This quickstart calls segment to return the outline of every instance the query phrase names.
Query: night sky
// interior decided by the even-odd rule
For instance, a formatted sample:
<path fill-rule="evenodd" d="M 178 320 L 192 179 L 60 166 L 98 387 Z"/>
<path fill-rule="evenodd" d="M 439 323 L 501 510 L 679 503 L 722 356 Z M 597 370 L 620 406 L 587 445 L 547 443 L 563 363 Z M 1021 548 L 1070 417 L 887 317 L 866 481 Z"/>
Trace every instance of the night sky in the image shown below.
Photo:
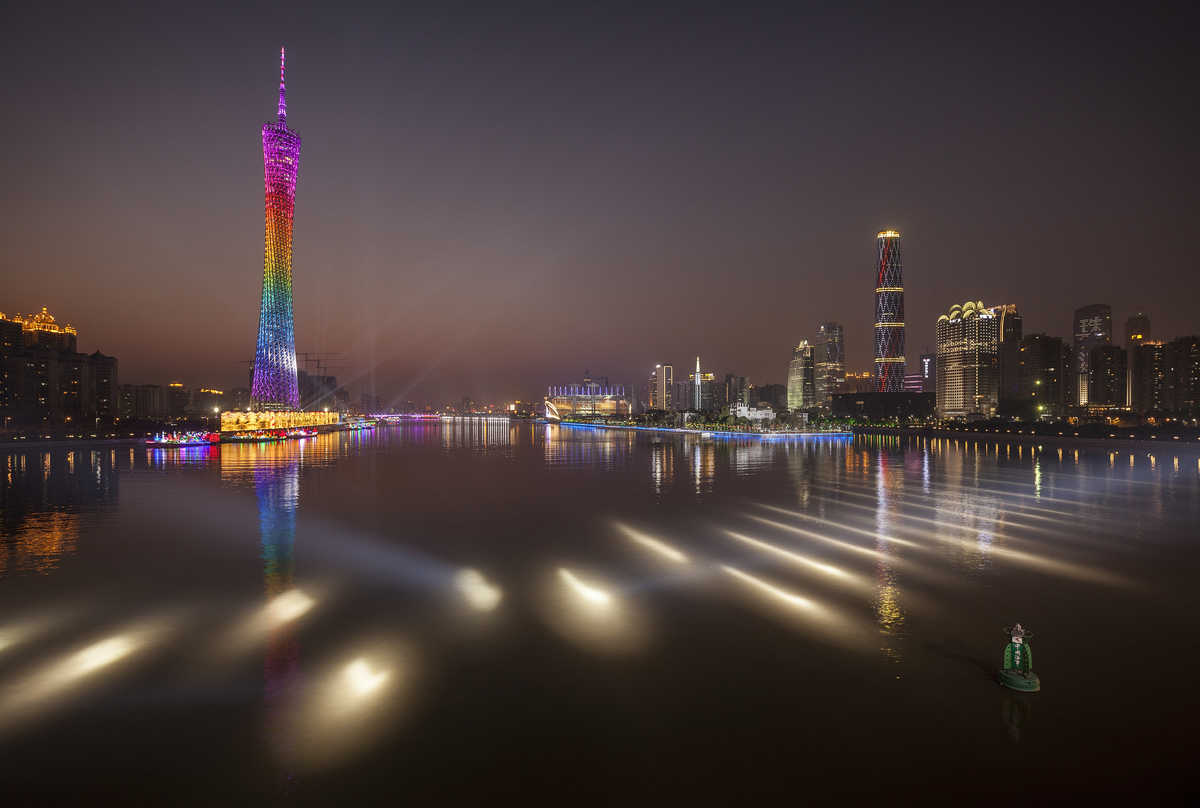
<path fill-rule="evenodd" d="M 828 318 L 845 324 L 849 369 L 870 366 L 874 233 L 888 227 L 903 232 L 909 358 L 932 346 L 935 316 L 965 298 L 1019 305 L 1026 329 L 1068 337 L 1075 306 L 1111 302 L 1117 334 L 1135 308 L 1150 314 L 1156 338 L 1200 332 L 1197 298 L 1197 14 L 1190 5 L 1080 6 L 1081 15 L 1010 4 L 906 8 L 894 5 L 755 11 L 744 5 L 644 8 L 435 4 L 391 9 L 322 3 L 320 13 L 282 2 L 257 12 L 192 3 L 131 12 L 96 5 L 8 7 L 0 18 L 0 166 L 0 311 L 48 308 L 80 330 L 80 349 L 117 355 L 122 382 L 245 385 L 244 361 L 253 357 L 261 281 L 263 224 L 261 124 L 275 114 L 279 46 L 288 47 L 288 122 L 303 138 L 296 208 L 294 264 L 297 350 L 345 352 L 348 366 L 334 371 L 356 391 L 371 370 L 384 398 L 528 397 L 591 372 L 640 383 L 656 361 L 687 366 L 699 352 L 707 369 L 743 374 L 755 382 L 784 382 L 790 347 Z"/>

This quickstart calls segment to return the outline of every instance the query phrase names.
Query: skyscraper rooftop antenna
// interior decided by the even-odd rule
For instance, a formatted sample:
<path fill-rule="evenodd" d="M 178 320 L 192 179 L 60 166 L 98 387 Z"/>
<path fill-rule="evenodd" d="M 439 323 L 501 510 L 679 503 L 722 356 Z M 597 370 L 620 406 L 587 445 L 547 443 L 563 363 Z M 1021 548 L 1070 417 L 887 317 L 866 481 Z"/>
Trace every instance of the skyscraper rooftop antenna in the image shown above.
<path fill-rule="evenodd" d="M 279 90 L 278 113 L 278 119 L 280 123 L 286 123 L 287 109 L 286 100 L 285 77 L 285 48 L 281 47 L 280 60 L 280 79 Z"/>

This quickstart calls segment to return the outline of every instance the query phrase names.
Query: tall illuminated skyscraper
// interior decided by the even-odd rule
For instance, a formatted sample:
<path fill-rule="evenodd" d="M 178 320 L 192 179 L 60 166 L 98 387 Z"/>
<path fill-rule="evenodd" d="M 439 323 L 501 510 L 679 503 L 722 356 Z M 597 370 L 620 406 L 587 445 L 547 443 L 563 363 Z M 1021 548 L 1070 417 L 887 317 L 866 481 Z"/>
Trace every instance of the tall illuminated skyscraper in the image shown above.
<path fill-rule="evenodd" d="M 818 334 L 815 346 L 816 380 L 816 401 L 820 406 L 830 407 L 833 393 L 845 379 L 844 329 L 841 324 L 834 322 L 823 322 L 818 325 Z"/>
<path fill-rule="evenodd" d="M 649 409 L 668 410 L 672 408 L 674 383 L 673 374 L 673 366 L 669 364 L 656 364 L 649 377 Z"/>
<path fill-rule="evenodd" d="M 1070 404 L 1082 405 L 1088 404 L 1090 355 L 1093 348 L 1112 343 L 1112 328 L 1111 307 L 1107 304 L 1093 304 L 1076 310 L 1074 316 L 1074 345 L 1071 371 L 1074 378 L 1072 386 Z"/>
<path fill-rule="evenodd" d="M 285 88 L 285 53 L 281 48 L 280 77 L 277 120 L 264 124 L 262 131 L 265 185 L 265 242 L 261 308 L 251 394 L 251 406 L 256 410 L 292 410 L 300 407 L 294 332 L 292 274 L 292 237 L 295 191 L 301 142 L 299 135 L 288 127 Z"/>
<path fill-rule="evenodd" d="M 813 347 L 805 338 L 793 350 L 793 355 L 789 364 L 787 380 L 787 406 L 789 410 L 798 410 L 810 408 L 818 404 L 816 397 L 815 354 Z"/>
<path fill-rule="evenodd" d="M 876 392 L 902 392 L 905 372 L 905 337 L 903 279 L 901 256 L 900 233 L 894 230 L 885 230 L 877 234 L 877 258 L 876 262 L 877 280 L 875 292 L 875 331 L 874 384 Z"/>

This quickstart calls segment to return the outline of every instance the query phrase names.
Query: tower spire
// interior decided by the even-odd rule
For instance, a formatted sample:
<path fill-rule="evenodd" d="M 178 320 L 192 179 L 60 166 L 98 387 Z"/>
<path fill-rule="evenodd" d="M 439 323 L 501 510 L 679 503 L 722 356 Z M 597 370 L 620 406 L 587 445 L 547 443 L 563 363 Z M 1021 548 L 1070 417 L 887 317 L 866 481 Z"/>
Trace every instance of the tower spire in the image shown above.
<path fill-rule="evenodd" d="M 281 46 L 280 63 L 280 79 L 279 90 L 278 113 L 278 120 L 282 123 L 286 123 L 287 109 L 286 100 L 285 77 L 285 49 Z"/>

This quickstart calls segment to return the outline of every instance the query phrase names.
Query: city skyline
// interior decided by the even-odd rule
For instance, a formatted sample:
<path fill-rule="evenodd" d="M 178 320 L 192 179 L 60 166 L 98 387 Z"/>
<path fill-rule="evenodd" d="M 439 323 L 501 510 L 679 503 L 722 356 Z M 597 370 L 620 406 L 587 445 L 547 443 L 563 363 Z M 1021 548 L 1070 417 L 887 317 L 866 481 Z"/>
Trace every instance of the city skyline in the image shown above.
<path fill-rule="evenodd" d="M 1195 205 L 1183 168 L 1196 160 L 1170 119 L 1152 117 L 1138 128 L 1090 103 L 1097 96 L 1137 105 L 1143 83 L 1168 91 L 1184 42 L 1158 20 L 1137 19 L 1147 36 L 1132 42 L 1121 76 L 1073 36 L 1064 43 L 1080 73 L 1034 87 L 1038 64 L 1065 51 L 1038 41 L 1015 67 L 994 57 L 1019 32 L 997 25 L 976 55 L 959 50 L 960 30 L 944 18 L 910 41 L 885 40 L 865 22 L 822 11 L 778 20 L 756 12 L 731 29 L 711 14 L 652 26 L 642 39 L 627 36 L 636 15 L 580 30 L 566 11 L 533 30 L 483 10 L 444 29 L 435 14 L 391 17 L 349 57 L 322 21 L 305 18 L 280 30 L 273 15 L 250 13 L 235 33 L 215 38 L 216 16 L 172 40 L 141 18 L 112 15 L 85 38 L 32 9 L 23 12 L 7 57 L 27 80 L 9 99 L 15 125 L 1 136 L 14 161 L 0 263 L 9 292 L 4 310 L 50 310 L 79 327 L 83 349 L 121 357 L 123 379 L 241 387 L 256 311 L 257 147 L 244 133 L 247 120 L 260 120 L 268 54 L 286 43 L 301 79 L 307 150 L 296 269 L 300 351 L 342 351 L 353 363 L 339 379 L 394 399 L 518 398 L 593 366 L 626 383 L 640 383 L 657 360 L 686 365 L 698 352 L 712 369 L 767 383 L 783 382 L 790 348 L 826 320 L 844 324 L 847 371 L 869 367 L 872 352 L 866 278 L 870 233 L 891 227 L 905 234 L 907 355 L 933 350 L 935 316 L 956 299 L 1012 300 L 1024 313 L 1027 331 L 1068 337 L 1073 309 L 1107 299 L 1117 321 L 1146 310 L 1162 338 L 1200 332 L 1189 298 L 1190 243 L 1176 221 Z M 841 108 L 833 98 L 861 98 L 886 77 L 910 115 L 864 130 L 868 113 Z M 971 97 L 935 68 L 951 53 L 990 88 Z M 604 333 L 563 340 L 578 325 L 581 301 L 616 318 Z M 929 135 L 919 122 L 940 102 L 957 105 L 947 132 Z M 69 108 L 44 105 L 84 75 L 105 93 L 84 93 Z M 87 158 L 60 151 L 51 131 L 87 132 Z M 745 92 L 765 86 L 804 102 L 803 116 Z M 851 41 L 878 44 L 854 69 L 844 68 L 837 49 Z M 673 63 L 662 62 L 650 44 L 667 32 L 681 43 Z M 1114 23 L 1092 18 L 1092 43 L 1126 38 Z M 1042 15 L 1048 31 L 1075 31 L 1078 19 Z M 720 47 L 727 70 L 713 71 L 701 56 Z M 1036 135 L 1046 150 L 1041 156 L 1012 146 Z M 129 45 L 122 64 L 102 59 L 115 42 Z M 457 62 L 464 36 L 477 46 L 474 62 Z M 829 73 L 831 97 L 811 76 Z M 50 41 L 63 58 L 43 64 Z M 632 58 L 640 72 L 611 72 Z M 522 60 L 508 46 L 517 41 L 529 46 Z"/>

